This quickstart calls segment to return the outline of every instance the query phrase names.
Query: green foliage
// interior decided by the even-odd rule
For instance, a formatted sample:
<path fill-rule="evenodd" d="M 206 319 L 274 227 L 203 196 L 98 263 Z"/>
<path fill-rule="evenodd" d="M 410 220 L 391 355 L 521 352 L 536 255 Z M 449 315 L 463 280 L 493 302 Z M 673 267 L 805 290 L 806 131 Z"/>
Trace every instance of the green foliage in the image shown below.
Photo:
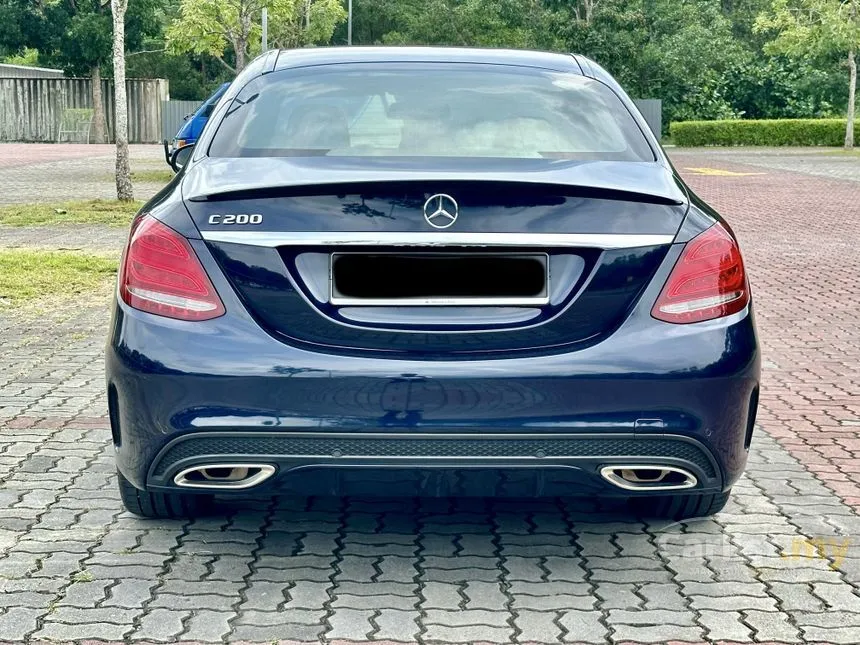
<path fill-rule="evenodd" d="M 770 11 L 762 13 L 755 22 L 755 32 L 773 34 L 773 39 L 766 43 L 764 48 L 767 53 L 783 53 L 799 57 L 846 52 L 850 49 L 860 47 L 860 8 L 858 0 L 773 0 Z"/>
<path fill-rule="evenodd" d="M 471 46 L 545 49 L 563 49 L 565 43 L 557 37 L 562 15 L 548 8 L 538 0 L 427 0 L 426 2 L 409 4 L 397 10 L 396 14 L 400 19 L 391 31 L 381 35 L 378 41 L 387 44 L 399 44 Z"/>
<path fill-rule="evenodd" d="M 815 64 L 808 59 L 791 59 L 781 56 L 773 56 L 762 61 L 750 60 L 730 70 L 727 75 L 728 83 L 727 98 L 735 109 L 746 118 L 759 119 L 792 118 L 821 118 L 844 112 L 847 83 L 836 61 L 828 61 L 829 64 Z"/>
<path fill-rule="evenodd" d="M 274 45 L 285 47 L 294 47 L 329 42 L 337 24 L 347 17 L 340 0 L 181 0 L 180 15 L 170 24 L 165 35 L 171 53 L 186 53 L 207 54 L 221 61 L 227 67 L 240 72 L 249 56 L 260 52 L 260 21 L 263 8 L 267 8 L 269 15 L 269 38 Z M 232 52 L 232 65 L 223 54 L 227 49 Z"/>
<path fill-rule="evenodd" d="M 38 66 L 39 54 L 37 49 L 25 47 L 20 53 L 0 57 L 0 62 L 16 65 L 29 66 Z"/>
<path fill-rule="evenodd" d="M 681 146 L 736 146 L 740 145 L 761 146 L 841 146 L 845 133 L 846 119 L 774 119 L 772 120 L 730 120 L 673 122 L 670 126 L 670 136 L 675 144 Z M 860 132 L 856 132 L 855 141 L 860 144 Z"/>
<path fill-rule="evenodd" d="M 847 11 L 860 0 L 354 0 L 354 44 L 415 44 L 529 48 L 586 54 L 606 68 L 632 96 L 663 99 L 664 121 L 737 118 L 812 118 L 844 115 L 847 104 L 846 45 L 856 41 L 860 27 Z M 346 43 L 345 0 L 130 0 L 126 22 L 129 77 L 168 77 L 172 97 L 201 100 L 260 51 L 260 9 L 269 9 L 269 41 L 272 46 L 293 47 Z M 104 0 L 0 0 L 0 56 L 16 56 L 31 47 L 27 62 L 34 62 L 32 48 L 38 49 L 38 64 L 63 66 L 69 73 L 87 74 L 92 64 L 101 64 L 109 76 L 110 13 Z"/>
<path fill-rule="evenodd" d="M 170 98 L 180 100 L 194 100 L 201 101 L 210 95 L 221 84 L 232 79 L 234 74 L 209 55 L 173 54 L 163 51 L 148 51 L 127 56 L 127 77 L 132 78 L 166 78 L 169 82 Z"/>
<path fill-rule="evenodd" d="M 56 0 L 44 2 L 32 2 L 28 0 L 0 0 L 0 49 L 12 54 L 22 53 L 29 48 L 38 50 L 38 63 L 61 66 L 69 75 L 87 76 L 95 65 L 102 65 L 109 69 L 112 47 L 112 23 L 110 5 L 99 0 Z M 154 18 L 155 11 L 163 0 L 135 0 L 130 4 L 126 17 L 126 48 L 135 48 L 158 26 Z"/>

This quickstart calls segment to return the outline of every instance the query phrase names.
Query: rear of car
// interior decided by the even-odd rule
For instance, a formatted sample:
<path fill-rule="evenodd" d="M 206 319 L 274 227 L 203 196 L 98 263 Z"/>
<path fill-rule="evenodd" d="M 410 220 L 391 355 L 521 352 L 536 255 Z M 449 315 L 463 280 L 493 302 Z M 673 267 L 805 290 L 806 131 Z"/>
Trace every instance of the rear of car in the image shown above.
<path fill-rule="evenodd" d="M 628 97 L 597 65 L 579 57 L 519 52 L 417 49 L 334 50 L 269 53 L 245 70 L 221 100 L 180 179 L 147 205 L 134 223 L 123 263 L 107 356 L 109 402 L 123 498 L 131 511 L 154 516 L 186 514 L 211 494 L 292 492 L 326 494 L 381 492 L 421 495 L 601 495 L 630 497 L 655 514 L 683 517 L 719 511 L 745 463 L 757 405 L 759 357 L 747 278 L 732 230 L 681 183 Z"/>

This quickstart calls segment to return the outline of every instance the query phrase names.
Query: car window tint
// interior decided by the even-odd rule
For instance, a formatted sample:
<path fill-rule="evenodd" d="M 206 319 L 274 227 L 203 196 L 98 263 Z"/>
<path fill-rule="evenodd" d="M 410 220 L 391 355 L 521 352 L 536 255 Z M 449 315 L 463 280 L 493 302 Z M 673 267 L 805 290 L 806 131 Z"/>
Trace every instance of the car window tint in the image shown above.
<path fill-rule="evenodd" d="M 418 71 L 411 66 L 335 65 L 322 68 L 287 70 L 255 79 L 237 96 L 217 130 L 208 152 L 213 157 L 273 156 L 420 156 L 590 159 L 653 161 L 654 156 L 643 134 L 618 97 L 603 83 L 577 75 L 505 66 L 424 66 Z"/>

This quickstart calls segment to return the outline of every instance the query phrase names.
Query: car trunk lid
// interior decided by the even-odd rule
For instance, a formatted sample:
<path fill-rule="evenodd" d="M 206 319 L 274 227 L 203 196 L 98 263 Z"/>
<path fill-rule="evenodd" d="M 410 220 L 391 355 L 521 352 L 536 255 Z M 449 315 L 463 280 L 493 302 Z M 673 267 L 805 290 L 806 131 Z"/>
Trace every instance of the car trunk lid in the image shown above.
<path fill-rule="evenodd" d="M 596 342 L 621 324 L 662 261 L 686 211 L 685 197 L 668 170 L 657 164 L 603 162 L 522 164 L 519 173 L 508 163 L 490 172 L 485 164 L 465 180 L 463 170 L 415 166 L 398 173 L 372 165 L 361 169 L 350 160 L 333 162 L 326 176 L 317 160 L 242 160 L 235 160 L 238 179 L 227 175 L 228 166 L 215 159 L 194 168 L 187 179 L 187 207 L 217 260 L 247 308 L 268 331 L 285 342 L 335 351 L 443 358 L 459 355 L 500 355 L 550 350 Z M 427 219 L 439 194 L 451 198 L 457 219 L 440 231 Z"/>

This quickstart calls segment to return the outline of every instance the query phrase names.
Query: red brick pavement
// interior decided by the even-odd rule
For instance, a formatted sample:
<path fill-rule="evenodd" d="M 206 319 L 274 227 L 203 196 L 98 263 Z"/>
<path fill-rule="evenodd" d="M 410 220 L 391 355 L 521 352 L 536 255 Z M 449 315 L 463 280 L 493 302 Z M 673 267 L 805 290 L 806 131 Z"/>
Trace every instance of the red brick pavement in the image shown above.
<path fill-rule="evenodd" d="M 685 155 L 674 160 L 692 188 L 726 217 L 740 240 L 750 275 L 763 351 L 764 366 L 759 423 L 843 500 L 860 509 L 860 183 L 738 165 L 718 159 Z M 686 169 L 704 167 L 763 174 L 745 176 L 704 176 Z"/>
<path fill-rule="evenodd" d="M 10 143 L 8 144 L 0 144 L 0 168 L 26 165 L 86 157 L 109 156 L 113 154 L 115 149 L 113 145 L 107 144 L 92 145 L 82 144 L 66 144 Z"/>

